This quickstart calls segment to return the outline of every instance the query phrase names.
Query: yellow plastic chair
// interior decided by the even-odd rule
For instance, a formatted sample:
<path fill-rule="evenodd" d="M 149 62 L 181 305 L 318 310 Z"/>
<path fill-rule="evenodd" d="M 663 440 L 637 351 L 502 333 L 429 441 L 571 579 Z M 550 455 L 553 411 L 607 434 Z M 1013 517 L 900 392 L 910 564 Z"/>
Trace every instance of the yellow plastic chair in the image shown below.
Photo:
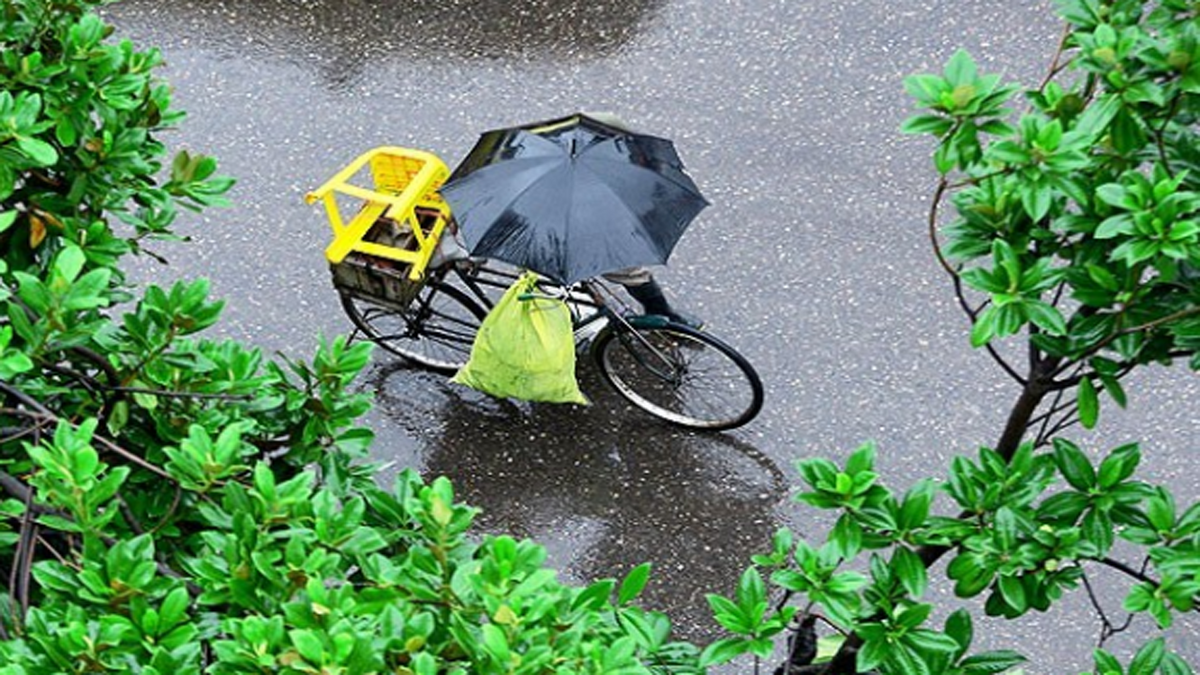
<path fill-rule="evenodd" d="M 355 252 L 408 265 L 407 278 L 414 282 L 420 282 L 450 217 L 450 208 L 437 192 L 449 175 L 449 170 L 443 161 L 432 153 L 400 147 L 385 146 L 376 148 L 361 155 L 321 186 L 305 195 L 308 204 L 322 200 L 334 237 L 324 253 L 331 265 L 338 265 Z M 411 231 L 404 247 L 364 239 L 372 227 L 383 218 L 391 220 L 399 229 Z M 348 222 L 344 220 L 338 195 L 345 195 L 361 205 Z M 369 186 L 362 186 L 363 175 L 371 180 Z"/>

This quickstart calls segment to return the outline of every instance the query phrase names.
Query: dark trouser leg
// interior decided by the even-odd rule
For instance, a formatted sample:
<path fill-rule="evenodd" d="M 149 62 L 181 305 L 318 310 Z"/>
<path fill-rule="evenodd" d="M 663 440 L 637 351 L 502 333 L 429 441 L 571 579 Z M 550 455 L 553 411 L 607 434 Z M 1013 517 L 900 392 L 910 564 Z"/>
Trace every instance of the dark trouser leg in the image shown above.
<path fill-rule="evenodd" d="M 644 313 L 664 316 L 673 321 L 698 328 L 702 325 L 702 321 L 685 313 L 678 312 L 670 306 L 661 288 L 655 280 L 651 279 L 648 283 L 626 286 L 627 292 L 643 307 Z"/>
<path fill-rule="evenodd" d="M 661 288 L 656 281 L 652 280 L 647 283 L 636 285 L 631 285 L 626 287 L 631 296 L 642 305 L 645 313 L 666 316 L 671 315 L 671 308 Z"/>

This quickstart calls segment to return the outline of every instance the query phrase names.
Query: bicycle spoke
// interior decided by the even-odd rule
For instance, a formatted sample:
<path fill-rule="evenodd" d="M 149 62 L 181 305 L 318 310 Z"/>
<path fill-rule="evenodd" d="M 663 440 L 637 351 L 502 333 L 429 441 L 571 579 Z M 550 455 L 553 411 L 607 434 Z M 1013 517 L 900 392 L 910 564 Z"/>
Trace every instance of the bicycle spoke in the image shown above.
<path fill-rule="evenodd" d="M 343 295 L 343 305 L 354 323 L 370 339 L 385 349 L 425 367 L 444 372 L 453 372 L 465 364 L 484 313 L 482 309 L 461 291 L 439 282 L 426 285 L 407 308 L 377 304 L 349 295 Z"/>
<path fill-rule="evenodd" d="M 598 362 L 605 377 L 620 393 L 636 405 L 673 423 L 696 428 L 723 429 L 741 425 L 753 417 L 761 406 L 762 391 L 757 376 L 743 358 L 710 336 L 680 326 L 651 327 L 617 331 L 598 346 Z"/>

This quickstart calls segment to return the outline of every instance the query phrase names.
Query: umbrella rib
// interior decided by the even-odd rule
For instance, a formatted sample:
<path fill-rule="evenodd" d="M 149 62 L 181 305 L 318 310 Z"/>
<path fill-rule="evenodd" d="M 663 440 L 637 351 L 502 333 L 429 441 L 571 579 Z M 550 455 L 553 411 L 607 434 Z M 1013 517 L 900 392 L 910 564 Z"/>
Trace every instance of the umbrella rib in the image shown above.
<path fill-rule="evenodd" d="M 511 204 L 517 202 L 528 193 L 537 187 L 542 181 L 551 176 L 553 172 L 557 167 L 554 163 L 546 162 L 545 158 L 527 158 L 531 160 L 537 159 L 546 164 L 544 167 L 537 167 L 542 169 L 541 174 L 531 180 L 507 201 Z M 544 275 L 550 275 L 550 273 L 542 270 L 531 270 Z M 570 161 L 570 158 L 564 156 L 557 162 Z"/>
<path fill-rule="evenodd" d="M 596 184 L 603 187 L 624 210 L 636 219 L 640 219 L 637 214 L 630 209 L 628 204 L 617 190 L 604 179 L 603 175 L 581 162 L 577 168 L 585 169 L 596 177 Z M 645 167 L 604 159 L 604 161 L 626 167 L 634 168 L 648 173 L 655 177 L 661 177 L 659 173 Z M 651 236 L 649 239 L 653 244 L 659 255 L 665 258 L 670 254 L 670 247 L 664 249 L 663 244 Z M 687 190 L 702 200 L 706 206 L 708 202 L 694 190 Z M 670 181 L 679 187 L 678 183 Z"/>

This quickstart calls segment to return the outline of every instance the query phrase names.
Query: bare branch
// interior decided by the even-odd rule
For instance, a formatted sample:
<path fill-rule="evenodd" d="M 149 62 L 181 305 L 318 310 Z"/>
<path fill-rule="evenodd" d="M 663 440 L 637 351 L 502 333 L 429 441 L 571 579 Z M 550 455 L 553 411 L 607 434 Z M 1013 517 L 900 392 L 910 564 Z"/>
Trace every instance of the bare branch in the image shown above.
<path fill-rule="evenodd" d="M 157 389 L 134 387 L 117 386 L 113 387 L 104 387 L 105 390 L 126 393 L 138 393 L 167 398 L 192 399 L 213 399 L 227 401 L 247 401 L 252 399 L 252 395 L 239 394 L 204 393 L 196 392 L 172 391 Z"/>
<path fill-rule="evenodd" d="M 1050 377 L 1057 377 L 1074 363 L 1080 362 L 1098 353 L 1106 347 L 1122 337 L 1142 332 L 1148 332 L 1167 324 L 1194 316 L 1200 316 L 1200 306 L 1193 306 L 1142 324 L 1115 331 L 1089 348 L 1073 360 L 1063 364 L 1059 369 L 1052 373 Z"/>
<path fill-rule="evenodd" d="M 1065 23 L 1059 43 L 1049 68 L 1045 77 L 1039 86 L 1037 91 L 1044 91 L 1051 81 L 1061 72 L 1069 66 L 1070 61 L 1060 62 L 1066 50 L 1068 40 L 1072 32 L 1072 27 L 1070 23 Z"/>
<path fill-rule="evenodd" d="M 942 176 L 935 190 L 930 209 L 928 219 L 929 236 L 934 253 L 938 261 L 948 274 L 957 280 L 959 276 L 958 270 L 948 262 L 941 249 L 937 234 L 938 213 L 940 204 L 948 188 L 947 178 Z"/>
<path fill-rule="evenodd" d="M 1127 629 L 1131 625 L 1134 614 L 1130 613 L 1123 624 L 1119 626 L 1112 623 L 1095 593 L 1084 568 L 1080 565 L 1076 564 L 1081 573 L 1081 578 L 1085 590 L 1090 602 L 1101 620 L 1101 632 L 1097 647 L 1103 647 L 1106 641 L 1114 635 Z"/>
<path fill-rule="evenodd" d="M 175 482 L 174 478 L 164 470 L 132 452 L 125 449 L 105 437 L 94 433 L 92 440 L 114 454 L 168 481 Z M 8 408 L 3 411 L 10 414 L 23 416 L 43 423 L 47 422 L 60 423 L 65 421 L 35 401 L 31 401 L 37 407 L 37 411 L 30 411 Z M 0 382 L 0 387 L 16 396 L 28 398 L 21 392 Z"/>

